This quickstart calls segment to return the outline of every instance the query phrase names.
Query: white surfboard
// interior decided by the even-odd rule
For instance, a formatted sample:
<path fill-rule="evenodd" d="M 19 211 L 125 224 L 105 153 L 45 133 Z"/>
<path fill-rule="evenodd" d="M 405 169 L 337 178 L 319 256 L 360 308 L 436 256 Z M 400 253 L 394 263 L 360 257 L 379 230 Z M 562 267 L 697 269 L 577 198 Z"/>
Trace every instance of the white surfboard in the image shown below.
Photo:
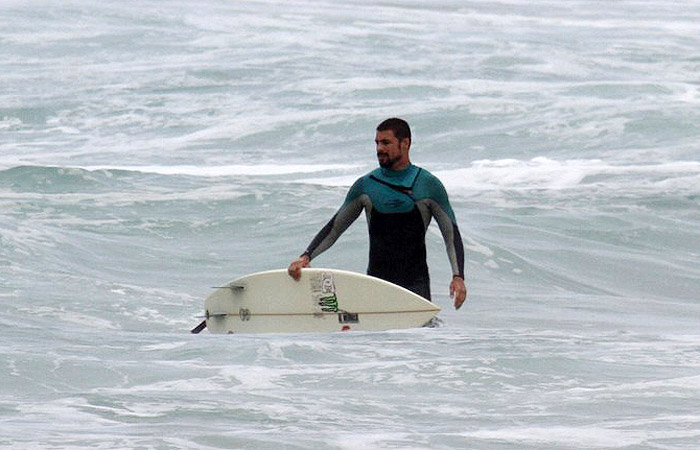
<path fill-rule="evenodd" d="M 213 333 L 273 333 L 296 332 L 322 332 L 356 330 L 382 330 L 421 327 L 439 312 L 440 308 L 413 292 L 378 278 L 346 271 L 331 269 L 303 268 L 300 280 L 294 281 L 285 270 L 266 271 L 245 276 L 216 289 L 205 301 L 206 327 Z"/>

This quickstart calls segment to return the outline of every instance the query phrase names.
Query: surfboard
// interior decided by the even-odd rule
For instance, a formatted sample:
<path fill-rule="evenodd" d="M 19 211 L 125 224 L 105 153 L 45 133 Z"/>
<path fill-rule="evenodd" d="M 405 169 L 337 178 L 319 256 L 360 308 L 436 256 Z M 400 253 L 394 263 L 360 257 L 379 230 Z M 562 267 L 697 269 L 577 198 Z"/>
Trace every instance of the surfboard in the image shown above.
<path fill-rule="evenodd" d="M 191 332 L 198 332 L 206 326 L 212 333 L 271 333 L 324 332 L 358 330 L 382 330 L 421 327 L 429 321 L 439 312 L 440 308 L 418 295 L 404 288 L 371 276 L 335 269 L 309 268 L 303 270 L 299 281 L 291 279 L 286 270 L 274 270 L 251 274 L 234 280 L 218 288 L 205 299 L 205 321 Z"/>

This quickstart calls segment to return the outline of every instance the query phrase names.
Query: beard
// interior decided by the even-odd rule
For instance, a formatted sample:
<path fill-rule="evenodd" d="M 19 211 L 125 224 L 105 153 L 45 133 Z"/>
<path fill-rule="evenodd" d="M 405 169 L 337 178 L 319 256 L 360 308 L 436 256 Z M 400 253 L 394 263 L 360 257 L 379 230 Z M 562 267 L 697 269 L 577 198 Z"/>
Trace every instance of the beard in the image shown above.
<path fill-rule="evenodd" d="M 395 163 L 400 160 L 400 155 L 393 158 L 391 158 L 386 152 L 382 152 L 377 154 L 378 161 L 381 168 L 390 169 L 394 167 Z"/>

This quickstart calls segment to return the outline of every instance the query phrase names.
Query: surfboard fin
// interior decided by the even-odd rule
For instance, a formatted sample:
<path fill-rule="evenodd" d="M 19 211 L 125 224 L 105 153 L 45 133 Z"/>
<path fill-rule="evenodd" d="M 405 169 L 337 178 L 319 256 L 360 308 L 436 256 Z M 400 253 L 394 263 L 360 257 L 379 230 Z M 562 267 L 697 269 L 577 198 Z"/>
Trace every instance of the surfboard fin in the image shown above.
<path fill-rule="evenodd" d="M 201 322 L 201 323 L 191 330 L 192 335 L 193 334 L 197 334 L 199 333 L 206 328 L 207 322 L 206 320 L 205 320 Z"/>
<path fill-rule="evenodd" d="M 230 289 L 235 291 L 240 290 L 244 290 L 246 286 L 242 285 L 230 284 L 231 285 L 219 286 L 213 286 L 212 289 Z"/>

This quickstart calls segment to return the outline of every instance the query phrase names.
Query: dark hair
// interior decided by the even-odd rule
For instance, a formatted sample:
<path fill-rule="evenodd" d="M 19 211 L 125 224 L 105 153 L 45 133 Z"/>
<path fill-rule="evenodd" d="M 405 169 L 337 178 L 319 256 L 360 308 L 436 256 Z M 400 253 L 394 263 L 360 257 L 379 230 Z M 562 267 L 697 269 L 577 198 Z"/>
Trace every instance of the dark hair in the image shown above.
<path fill-rule="evenodd" d="M 407 138 L 411 141 L 411 133 L 410 128 L 408 124 L 405 120 L 398 118 L 389 118 L 380 123 L 377 127 L 376 131 L 384 131 L 389 130 L 393 131 L 395 137 L 400 141 Z"/>

